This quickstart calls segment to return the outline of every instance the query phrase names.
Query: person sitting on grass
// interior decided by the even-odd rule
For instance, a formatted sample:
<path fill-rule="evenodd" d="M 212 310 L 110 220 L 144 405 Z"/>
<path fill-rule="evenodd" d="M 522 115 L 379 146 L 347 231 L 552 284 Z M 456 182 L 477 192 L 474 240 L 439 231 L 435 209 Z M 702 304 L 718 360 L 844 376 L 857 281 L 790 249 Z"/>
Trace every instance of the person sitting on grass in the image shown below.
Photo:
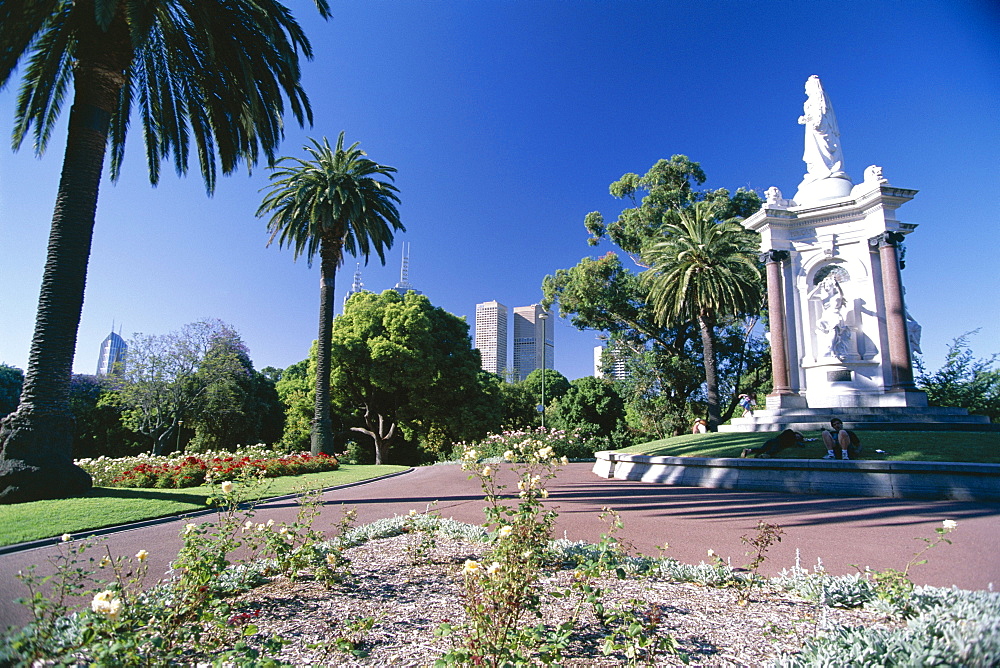
<path fill-rule="evenodd" d="M 805 447 L 803 435 L 790 429 L 786 429 L 776 437 L 767 441 L 761 446 L 757 448 L 745 448 L 741 453 L 740 457 L 745 458 L 751 455 L 757 458 L 774 458 L 783 450 L 793 447 Z"/>
<path fill-rule="evenodd" d="M 822 439 L 828 450 L 827 454 L 823 459 L 840 459 L 847 460 L 857 458 L 861 450 L 860 438 L 853 432 L 843 428 L 843 422 L 838 418 L 832 418 L 831 423 L 832 430 L 822 430 Z"/>

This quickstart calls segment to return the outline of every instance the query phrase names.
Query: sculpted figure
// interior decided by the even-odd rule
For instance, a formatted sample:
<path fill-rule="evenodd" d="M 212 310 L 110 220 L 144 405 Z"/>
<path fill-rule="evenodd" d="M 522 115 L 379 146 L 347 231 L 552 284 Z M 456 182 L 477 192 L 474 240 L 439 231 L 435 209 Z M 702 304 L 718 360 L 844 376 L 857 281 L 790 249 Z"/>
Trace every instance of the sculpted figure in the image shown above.
<path fill-rule="evenodd" d="M 822 310 L 816 322 L 817 350 L 822 358 L 832 356 L 843 357 L 848 354 L 851 331 L 847 325 L 843 311 L 847 303 L 843 290 L 835 275 L 831 272 L 816 287 L 813 297 L 819 301 Z"/>
<path fill-rule="evenodd" d="M 865 169 L 864 174 L 864 184 L 888 184 L 888 180 L 883 175 L 883 170 L 882 166 L 872 165 Z"/>
<path fill-rule="evenodd" d="M 798 123 L 805 126 L 804 152 L 803 157 L 807 167 L 803 183 L 829 178 L 848 178 L 842 167 L 844 163 L 837 120 L 831 103 L 826 96 L 818 76 L 811 75 L 804 86 L 807 97 L 803 109 L 803 115 L 798 119 Z"/>

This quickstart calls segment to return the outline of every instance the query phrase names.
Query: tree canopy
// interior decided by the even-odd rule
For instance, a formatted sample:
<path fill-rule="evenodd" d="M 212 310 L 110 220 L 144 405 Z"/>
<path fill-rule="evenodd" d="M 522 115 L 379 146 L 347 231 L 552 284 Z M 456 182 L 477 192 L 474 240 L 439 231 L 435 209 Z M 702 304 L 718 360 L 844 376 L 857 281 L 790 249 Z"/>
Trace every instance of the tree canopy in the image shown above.
<path fill-rule="evenodd" d="M 607 240 L 617 248 L 597 258 L 585 257 L 573 268 L 559 270 L 543 279 L 544 307 L 558 303 L 558 313 L 579 329 L 606 332 L 610 346 L 618 347 L 626 358 L 627 380 L 620 385 L 628 409 L 629 425 L 655 438 L 688 430 L 692 416 L 706 402 L 704 354 L 696 321 L 665 322 L 660 319 L 649 296 L 650 285 L 639 277 L 649 264 L 643 257 L 643 250 L 667 239 L 681 211 L 688 211 L 700 201 L 715 206 L 715 218 L 743 217 L 759 210 L 761 199 L 750 190 L 697 190 L 707 180 L 699 164 L 679 154 L 670 159 L 657 161 L 643 177 L 629 172 L 610 185 L 610 194 L 631 204 L 609 223 L 599 211 L 588 214 L 584 222 L 593 246 Z M 730 397 L 720 419 L 727 419 L 735 408 L 738 391 L 757 392 L 769 382 L 768 374 L 758 373 L 758 366 L 769 364 L 752 329 L 757 319 L 742 322 L 734 318 L 722 318 L 716 322 L 719 386 Z M 748 250 L 754 243 L 752 233 L 745 233 Z"/>
<path fill-rule="evenodd" d="M 333 149 L 325 139 L 303 148 L 312 159 L 282 157 L 270 174 L 271 184 L 257 212 L 257 216 L 270 215 L 268 229 L 271 233 L 269 244 L 277 239 L 281 247 L 292 246 L 294 259 L 304 254 L 310 266 L 317 253 L 321 258 L 320 316 L 317 342 L 315 399 L 311 449 L 313 453 L 334 454 L 334 436 L 330 411 L 331 343 L 336 272 L 343 263 L 345 253 L 364 257 L 366 264 L 372 251 L 385 263 L 385 250 L 392 247 L 395 232 L 404 231 L 396 205 L 399 201 L 398 190 L 391 182 L 397 169 L 369 160 L 356 142 L 345 149 L 343 131 Z"/>
<path fill-rule="evenodd" d="M 121 374 L 115 378 L 124 426 L 149 437 L 154 455 L 169 452 L 176 444 L 181 423 L 196 434 L 196 447 L 207 449 L 232 447 L 248 438 L 259 438 L 266 419 L 278 406 L 276 393 L 269 407 L 266 403 L 267 390 L 260 388 L 246 347 L 235 330 L 218 320 L 207 320 L 185 325 L 180 331 L 164 335 L 136 335 L 130 340 L 126 361 Z"/>
<path fill-rule="evenodd" d="M 228 175 L 242 163 L 254 166 L 262 153 L 271 162 L 284 130 L 285 103 L 300 124 L 311 120 L 310 104 L 300 84 L 299 56 L 311 57 L 311 45 L 286 6 L 275 0 L 158 0 L 150 2 L 48 0 L 44 2 L 0 2 L 0 89 L 7 85 L 21 62 L 24 66 L 12 137 L 15 150 L 32 134 L 36 152 L 43 152 L 57 123 L 71 83 L 73 92 L 67 138 L 23 391 L 18 409 L 0 422 L 0 502 L 10 503 L 78 494 L 91 488 L 92 477 L 72 462 L 73 420 L 69 400 L 75 346 L 81 315 L 100 184 L 109 147 L 111 178 L 118 178 L 134 115 L 143 129 L 151 183 L 158 183 L 161 161 L 172 157 L 178 175 L 186 172 L 193 143 L 207 191 L 214 191 L 218 166 Z M 330 15 L 326 0 L 314 0 L 323 17 Z"/>
<path fill-rule="evenodd" d="M 432 305 L 427 297 L 411 291 L 403 297 L 391 289 L 379 294 L 364 292 L 353 295 L 347 303 L 343 314 L 335 319 L 333 326 L 331 384 L 333 401 L 342 414 L 356 416 L 362 423 L 352 429 L 369 435 L 375 441 L 376 463 L 385 463 L 394 442 L 402 436 L 423 441 L 426 450 L 449 448 L 452 442 L 483 436 L 499 419 L 499 397 L 484 390 L 490 386 L 482 372 L 479 352 L 472 348 L 466 321 Z"/>

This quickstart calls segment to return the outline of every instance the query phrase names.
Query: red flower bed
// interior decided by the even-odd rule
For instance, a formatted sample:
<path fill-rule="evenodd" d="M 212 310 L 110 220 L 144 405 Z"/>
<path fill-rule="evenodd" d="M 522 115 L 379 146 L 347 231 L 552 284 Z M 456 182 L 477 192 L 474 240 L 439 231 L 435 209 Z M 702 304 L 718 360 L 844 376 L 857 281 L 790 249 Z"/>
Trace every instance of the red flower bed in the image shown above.
<path fill-rule="evenodd" d="M 314 455 L 304 453 L 271 458 L 252 458 L 248 456 L 216 457 L 206 460 L 194 455 L 188 456 L 180 460 L 157 464 L 141 463 L 125 471 L 112 481 L 111 486 L 131 488 L 182 488 L 200 486 L 209 478 L 214 482 L 233 480 L 244 470 L 270 478 L 316 472 L 333 471 L 340 467 L 336 457 L 322 454 Z"/>

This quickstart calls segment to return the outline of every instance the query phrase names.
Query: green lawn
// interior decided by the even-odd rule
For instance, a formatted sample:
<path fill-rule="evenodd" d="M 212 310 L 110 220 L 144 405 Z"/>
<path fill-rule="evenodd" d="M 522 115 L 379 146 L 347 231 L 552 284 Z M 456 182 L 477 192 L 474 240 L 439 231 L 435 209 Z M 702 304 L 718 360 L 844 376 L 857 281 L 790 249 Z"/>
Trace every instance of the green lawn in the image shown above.
<path fill-rule="evenodd" d="M 130 489 L 99 487 L 81 497 L 0 506 L 0 546 L 56 536 L 66 533 L 76 534 L 90 530 L 206 509 L 206 500 L 217 488 L 201 486 L 183 489 Z M 337 471 L 288 476 L 269 480 L 246 496 L 251 500 L 285 495 L 308 489 L 322 488 L 346 484 L 406 470 L 405 466 L 342 465 Z"/>
<path fill-rule="evenodd" d="M 862 446 L 862 458 L 867 460 L 1000 463 L 1000 432 L 953 432 L 941 431 L 929 432 L 907 431 L 858 431 Z M 736 433 L 731 432 L 679 436 L 646 443 L 623 449 L 619 452 L 665 456 L 718 457 L 738 457 L 743 448 L 759 446 L 777 434 L 772 432 Z M 798 459 L 819 458 L 827 453 L 822 441 L 818 440 L 803 447 L 783 451 L 780 457 Z M 806 438 L 820 438 L 820 432 L 804 432 Z M 884 450 L 883 455 L 874 450 Z"/>

